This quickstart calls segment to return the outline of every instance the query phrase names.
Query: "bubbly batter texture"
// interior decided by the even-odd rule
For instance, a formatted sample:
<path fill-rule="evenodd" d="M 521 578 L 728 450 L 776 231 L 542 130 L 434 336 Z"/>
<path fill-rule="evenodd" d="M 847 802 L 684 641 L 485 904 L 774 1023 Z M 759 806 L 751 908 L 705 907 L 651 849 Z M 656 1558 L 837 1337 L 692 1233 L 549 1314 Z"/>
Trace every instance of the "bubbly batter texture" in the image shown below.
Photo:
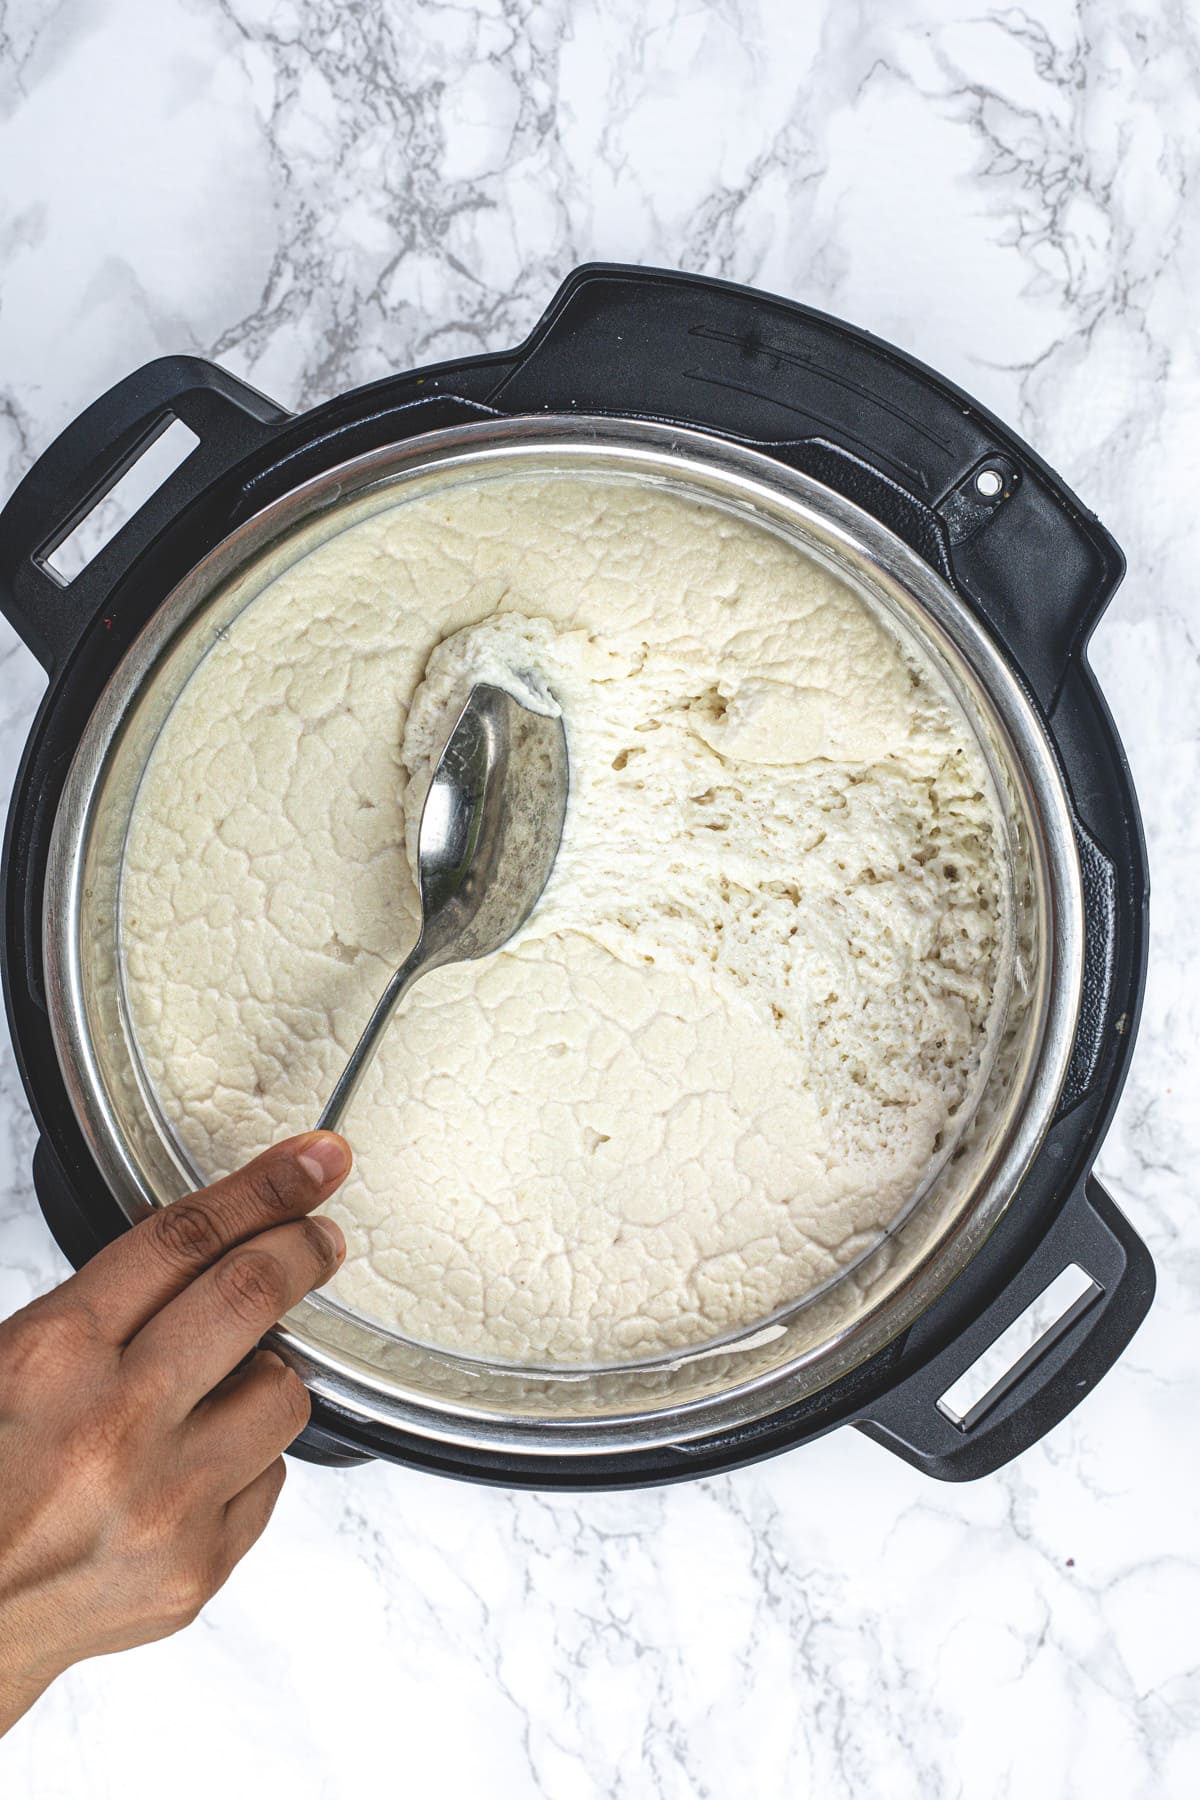
<path fill-rule="evenodd" d="M 919 1189 L 979 1071 L 1004 983 L 1006 917 L 994 810 L 979 753 L 950 695 L 845 584 L 768 529 L 711 505 L 616 479 L 506 475 L 401 504 L 351 526 L 273 581 L 201 663 L 167 721 L 142 784 L 127 850 L 121 918 L 129 1002 L 147 1071 L 182 1144 L 207 1179 L 314 1120 L 385 981 L 414 939 L 417 913 L 411 858 L 428 766 L 471 679 L 526 671 L 563 709 L 573 784 L 563 844 L 547 893 L 522 934 L 494 958 L 432 973 L 407 998 L 346 1121 L 356 1171 L 329 1207 L 349 1239 L 334 1298 L 404 1333 L 445 1348 L 520 1361 L 601 1362 L 684 1348 L 761 1319 L 829 1280 L 868 1249 Z"/>

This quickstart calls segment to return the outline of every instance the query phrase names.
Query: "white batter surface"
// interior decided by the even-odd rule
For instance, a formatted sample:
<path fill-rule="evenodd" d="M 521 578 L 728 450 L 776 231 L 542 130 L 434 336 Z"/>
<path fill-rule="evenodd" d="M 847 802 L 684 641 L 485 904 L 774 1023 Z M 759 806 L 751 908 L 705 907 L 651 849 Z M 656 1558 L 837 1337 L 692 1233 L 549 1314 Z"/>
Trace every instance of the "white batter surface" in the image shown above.
<path fill-rule="evenodd" d="M 393 507 L 342 532 L 273 582 L 206 656 L 166 723 L 142 786 L 128 846 L 122 918 L 129 1000 L 146 1067 L 183 1145 L 207 1179 L 314 1120 L 386 979 L 413 941 L 417 913 L 405 824 L 448 714 L 472 677 L 496 668 L 531 670 L 563 708 L 573 785 L 563 845 L 547 894 L 524 933 L 495 958 L 429 975 L 406 1000 L 344 1125 L 356 1153 L 355 1174 L 330 1206 L 350 1246 L 332 1295 L 402 1332 L 443 1347 L 518 1360 L 605 1361 L 688 1347 L 755 1321 L 823 1283 L 867 1250 L 919 1187 L 984 1057 L 1005 937 L 994 815 L 979 754 L 949 695 L 846 586 L 768 530 L 714 507 L 613 479 L 508 475 Z"/>

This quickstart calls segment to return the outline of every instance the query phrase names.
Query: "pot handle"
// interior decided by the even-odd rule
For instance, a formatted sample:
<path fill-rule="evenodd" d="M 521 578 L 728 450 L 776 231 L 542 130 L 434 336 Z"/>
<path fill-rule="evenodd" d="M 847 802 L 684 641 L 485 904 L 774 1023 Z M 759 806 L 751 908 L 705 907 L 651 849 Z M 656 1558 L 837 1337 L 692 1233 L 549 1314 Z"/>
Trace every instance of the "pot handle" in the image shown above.
<path fill-rule="evenodd" d="M 1031 1259 L 971 1327 L 871 1405 L 855 1423 L 861 1431 L 930 1476 L 949 1481 L 972 1480 L 997 1471 L 1063 1421 L 1122 1354 L 1148 1311 L 1155 1289 L 1154 1267 L 1146 1247 L 1101 1186 L 1090 1175 L 1077 1186 Z M 1076 1264 L 1093 1284 L 964 1417 L 958 1418 L 944 1404 L 947 1391 L 1058 1276 Z"/>
<path fill-rule="evenodd" d="M 0 609 L 49 673 L 68 657 L 100 606 L 159 532 L 199 493 L 269 437 L 290 414 L 229 373 L 197 357 L 173 356 L 155 360 L 116 384 L 63 431 L 28 472 L 0 514 Z M 200 440 L 178 467 L 71 581 L 65 581 L 48 566 L 48 557 L 175 419 L 182 421 Z"/>

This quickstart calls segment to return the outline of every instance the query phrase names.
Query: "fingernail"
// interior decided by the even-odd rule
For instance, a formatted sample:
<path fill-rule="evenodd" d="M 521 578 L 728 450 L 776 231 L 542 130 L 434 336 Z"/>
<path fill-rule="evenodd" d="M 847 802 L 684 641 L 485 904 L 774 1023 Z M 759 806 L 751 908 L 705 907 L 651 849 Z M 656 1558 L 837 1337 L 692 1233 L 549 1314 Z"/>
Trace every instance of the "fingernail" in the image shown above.
<path fill-rule="evenodd" d="M 339 1264 L 343 1260 L 346 1253 L 346 1245 L 344 1235 L 338 1225 L 330 1218 L 323 1216 L 315 1216 L 311 1222 L 323 1231 L 330 1243 L 334 1254 Z"/>
<path fill-rule="evenodd" d="M 349 1168 L 350 1158 L 348 1147 L 342 1139 L 333 1133 L 321 1133 L 314 1136 L 296 1159 L 312 1180 L 321 1185 L 340 1179 Z"/>

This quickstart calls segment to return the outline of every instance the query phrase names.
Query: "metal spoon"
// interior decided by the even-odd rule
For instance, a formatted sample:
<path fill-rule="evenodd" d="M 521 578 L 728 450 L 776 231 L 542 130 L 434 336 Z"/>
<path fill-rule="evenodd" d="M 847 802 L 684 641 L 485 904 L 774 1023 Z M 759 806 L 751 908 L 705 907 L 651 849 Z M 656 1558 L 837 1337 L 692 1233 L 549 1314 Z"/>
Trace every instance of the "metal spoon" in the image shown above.
<path fill-rule="evenodd" d="M 502 689 L 482 683 L 473 688 L 439 758 L 421 814 L 417 857 L 422 919 L 418 940 L 389 982 L 321 1114 L 317 1129 L 336 1129 L 373 1058 L 394 1011 L 412 984 L 429 970 L 451 962 L 481 958 L 499 949 L 528 919 L 547 883 L 561 840 L 569 780 L 566 739 L 562 720 L 532 711 Z"/>

